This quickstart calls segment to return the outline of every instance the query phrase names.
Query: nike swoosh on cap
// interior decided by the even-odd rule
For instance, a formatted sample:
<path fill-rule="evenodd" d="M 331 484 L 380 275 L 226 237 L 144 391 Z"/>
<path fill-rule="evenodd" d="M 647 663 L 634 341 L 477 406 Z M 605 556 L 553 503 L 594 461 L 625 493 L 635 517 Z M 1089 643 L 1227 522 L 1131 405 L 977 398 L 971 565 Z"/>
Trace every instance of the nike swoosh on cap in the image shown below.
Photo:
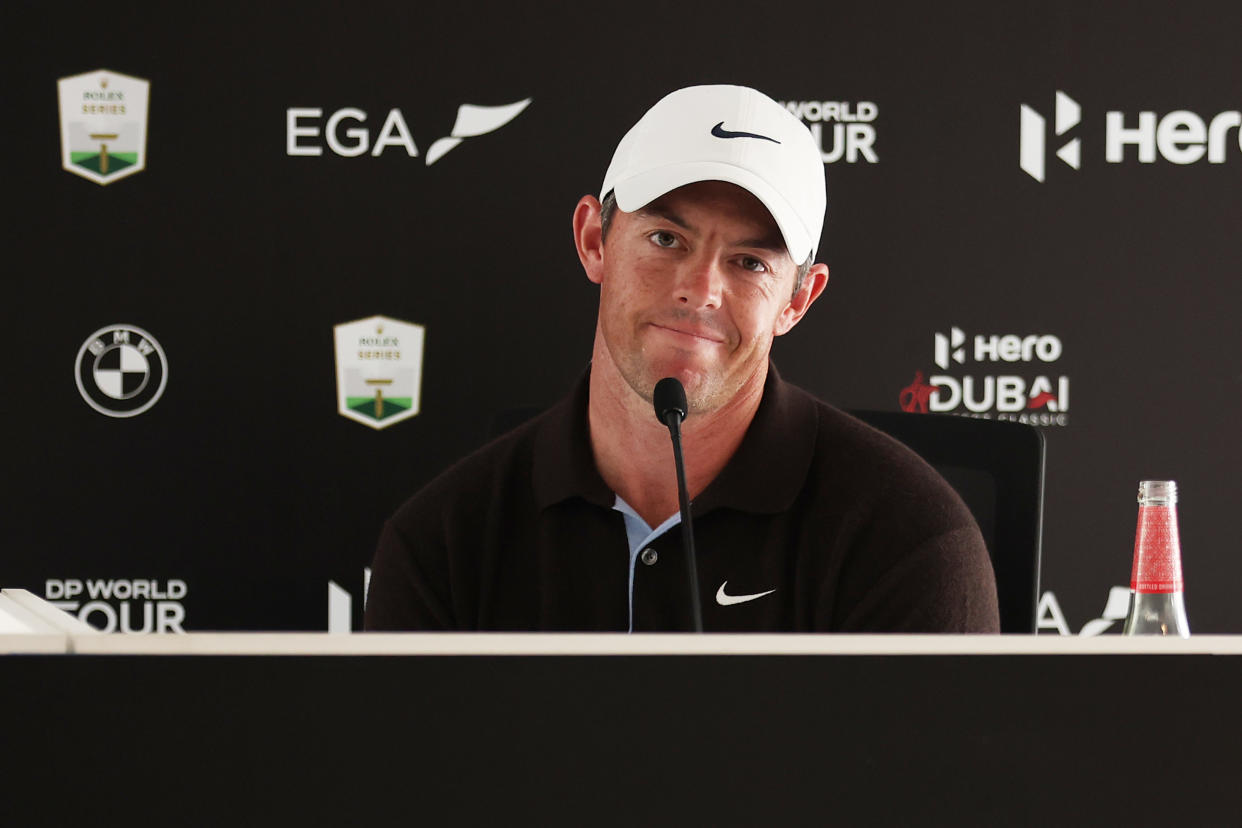
<path fill-rule="evenodd" d="M 777 144 L 782 142 L 764 135 L 746 132 L 736 132 L 723 129 L 723 120 L 712 128 L 711 134 L 716 137 L 725 139 L 740 138 L 752 138 L 770 141 Z"/>
<path fill-rule="evenodd" d="M 727 585 L 727 580 L 721 584 L 716 594 L 716 600 L 719 605 L 724 606 L 729 606 L 754 600 L 775 592 L 775 589 L 765 591 L 759 593 L 740 595 L 730 595 L 726 594 L 725 589 Z"/>

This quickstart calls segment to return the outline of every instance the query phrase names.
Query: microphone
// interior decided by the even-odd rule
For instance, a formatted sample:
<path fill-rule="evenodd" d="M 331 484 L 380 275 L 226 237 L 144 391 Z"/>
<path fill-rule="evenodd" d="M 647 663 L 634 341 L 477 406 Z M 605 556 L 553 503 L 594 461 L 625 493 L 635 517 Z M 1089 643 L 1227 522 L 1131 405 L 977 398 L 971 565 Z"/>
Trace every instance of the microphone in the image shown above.
<path fill-rule="evenodd" d="M 680 381 L 673 377 L 666 377 L 657 383 L 653 392 L 653 402 L 656 416 L 670 431 L 675 461 L 678 487 L 679 506 L 683 531 L 682 535 L 690 587 L 691 605 L 695 632 L 703 632 L 692 521 L 686 484 L 681 440 L 680 423 L 688 415 L 688 406 L 684 388 Z"/>
<path fill-rule="evenodd" d="M 672 430 L 687 416 L 688 406 L 684 388 L 680 381 L 673 377 L 667 377 L 657 382 L 653 392 L 653 401 L 656 414 L 659 420 Z M 670 415 L 676 415 L 676 425 L 669 422 Z"/>

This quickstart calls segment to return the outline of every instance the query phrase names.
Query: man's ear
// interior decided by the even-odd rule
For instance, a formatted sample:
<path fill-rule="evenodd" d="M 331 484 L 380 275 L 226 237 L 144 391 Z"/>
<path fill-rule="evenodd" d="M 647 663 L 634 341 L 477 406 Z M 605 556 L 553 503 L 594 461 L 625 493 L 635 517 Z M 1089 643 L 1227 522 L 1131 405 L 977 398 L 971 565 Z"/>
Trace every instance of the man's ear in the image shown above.
<path fill-rule="evenodd" d="M 829 276 L 828 266 L 821 264 L 815 264 L 810 269 L 803 281 L 801 288 L 796 292 L 778 317 L 774 332 L 777 336 L 785 334 L 798 323 L 825 289 Z"/>
<path fill-rule="evenodd" d="M 585 194 L 578 202 L 573 215 L 573 229 L 576 248 L 581 262 L 588 279 L 599 285 L 603 279 L 603 237 L 600 202 L 593 196 Z"/>

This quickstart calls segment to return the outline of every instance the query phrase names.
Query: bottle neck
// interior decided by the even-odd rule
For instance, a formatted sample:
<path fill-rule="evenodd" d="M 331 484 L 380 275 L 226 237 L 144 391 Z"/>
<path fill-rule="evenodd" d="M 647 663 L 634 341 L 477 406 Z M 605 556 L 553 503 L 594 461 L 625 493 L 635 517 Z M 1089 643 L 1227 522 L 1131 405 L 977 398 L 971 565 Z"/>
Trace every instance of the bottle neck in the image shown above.
<path fill-rule="evenodd" d="M 1140 482 L 1138 496 L 1139 504 L 1144 505 L 1175 506 L 1178 499 L 1177 485 L 1175 481 L 1162 481 L 1152 480 Z"/>
<path fill-rule="evenodd" d="M 1131 590 L 1137 593 L 1169 593 L 1182 592 L 1184 587 L 1182 575 L 1180 543 L 1175 505 L 1144 504 L 1140 501 L 1131 578 Z"/>

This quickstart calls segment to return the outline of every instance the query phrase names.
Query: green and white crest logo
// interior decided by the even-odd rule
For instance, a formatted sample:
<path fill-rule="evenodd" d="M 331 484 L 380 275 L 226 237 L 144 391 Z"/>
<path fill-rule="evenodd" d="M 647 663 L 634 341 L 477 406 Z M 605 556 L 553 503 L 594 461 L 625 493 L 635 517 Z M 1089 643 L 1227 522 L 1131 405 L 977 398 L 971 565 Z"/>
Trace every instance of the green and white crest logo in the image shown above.
<path fill-rule="evenodd" d="M 425 331 L 423 326 L 381 316 L 374 316 L 334 326 L 337 376 L 338 410 L 341 414 L 378 430 L 419 413 L 421 377 Z"/>
<path fill-rule="evenodd" d="M 58 79 L 58 87 L 63 169 L 103 185 L 145 169 L 149 81 L 105 70 L 96 71 Z"/>

